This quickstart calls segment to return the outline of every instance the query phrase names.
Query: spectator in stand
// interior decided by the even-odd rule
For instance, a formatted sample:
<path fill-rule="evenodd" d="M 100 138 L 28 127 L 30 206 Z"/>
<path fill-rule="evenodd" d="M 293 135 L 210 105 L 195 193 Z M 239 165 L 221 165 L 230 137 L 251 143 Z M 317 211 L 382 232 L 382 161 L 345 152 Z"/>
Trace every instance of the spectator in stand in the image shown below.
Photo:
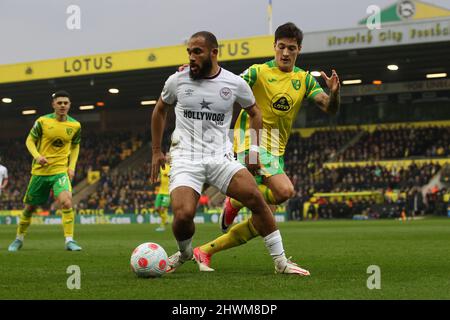
<path fill-rule="evenodd" d="M 373 133 L 365 133 L 358 143 L 346 150 L 340 159 L 348 161 L 364 161 L 388 159 L 398 159 L 421 156 L 430 158 L 433 157 L 445 157 L 450 155 L 450 151 L 448 147 L 450 144 L 450 127 L 440 127 L 432 126 L 420 128 L 415 128 L 403 126 L 395 129 L 384 129 L 380 127 L 376 129 Z"/>
<path fill-rule="evenodd" d="M 198 205 L 201 212 L 207 212 L 207 211 L 209 208 L 209 196 L 205 194 L 202 194 L 199 199 Z"/>

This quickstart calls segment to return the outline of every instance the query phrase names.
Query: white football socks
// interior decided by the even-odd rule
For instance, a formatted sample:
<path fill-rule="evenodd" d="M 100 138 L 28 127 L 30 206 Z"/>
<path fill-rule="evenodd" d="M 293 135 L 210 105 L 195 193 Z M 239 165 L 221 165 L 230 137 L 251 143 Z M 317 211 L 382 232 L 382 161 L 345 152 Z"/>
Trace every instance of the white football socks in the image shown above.
<path fill-rule="evenodd" d="M 286 263 L 287 260 L 285 256 L 281 235 L 278 229 L 270 234 L 265 237 L 264 238 L 265 245 L 273 259 L 275 263 L 279 264 L 282 263 Z"/>
<path fill-rule="evenodd" d="M 187 239 L 182 241 L 177 241 L 178 247 L 181 254 L 181 258 L 186 261 L 192 259 L 193 255 L 192 240 L 192 238 Z"/>
<path fill-rule="evenodd" d="M 23 242 L 24 240 L 24 234 L 20 234 L 22 235 L 17 235 L 16 238 L 17 239 Z"/>
<path fill-rule="evenodd" d="M 65 239 L 65 243 L 68 243 L 69 241 L 73 241 L 73 237 L 66 237 Z"/>

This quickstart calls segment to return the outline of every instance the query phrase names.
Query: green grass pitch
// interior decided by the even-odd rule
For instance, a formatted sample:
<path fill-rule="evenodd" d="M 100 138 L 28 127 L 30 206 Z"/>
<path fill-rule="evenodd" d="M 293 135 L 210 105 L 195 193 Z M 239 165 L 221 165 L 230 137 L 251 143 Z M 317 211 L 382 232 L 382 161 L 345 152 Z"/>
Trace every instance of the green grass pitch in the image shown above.
<path fill-rule="evenodd" d="M 222 252 L 213 257 L 212 265 L 217 271 L 210 273 L 199 273 L 196 263 L 188 262 L 175 273 L 156 279 L 139 279 L 130 271 L 129 260 L 132 250 L 141 243 L 151 241 L 158 243 L 164 247 L 169 255 L 175 252 L 177 246 L 170 229 L 163 234 L 154 232 L 156 225 L 76 225 L 76 238 L 84 250 L 80 252 L 66 252 L 64 248 L 61 226 L 41 225 L 31 226 L 22 251 L 9 254 L 7 247 L 14 237 L 15 226 L 0 225 L 0 299 L 268 299 L 450 299 L 450 219 L 440 218 L 403 222 L 390 220 L 378 221 L 327 221 L 283 223 L 279 225 L 282 234 L 287 255 L 311 272 L 311 277 L 306 278 L 274 274 L 273 265 L 261 238 L 254 239 L 245 245 Z M 195 246 L 220 235 L 218 225 L 196 225 Z M 69 276 L 66 272 L 68 265 L 78 265 L 81 269 L 81 290 L 68 290 L 66 283 Z M 378 265 L 381 271 L 381 289 L 368 290 L 366 283 L 369 276 L 366 269 L 371 265 Z"/>

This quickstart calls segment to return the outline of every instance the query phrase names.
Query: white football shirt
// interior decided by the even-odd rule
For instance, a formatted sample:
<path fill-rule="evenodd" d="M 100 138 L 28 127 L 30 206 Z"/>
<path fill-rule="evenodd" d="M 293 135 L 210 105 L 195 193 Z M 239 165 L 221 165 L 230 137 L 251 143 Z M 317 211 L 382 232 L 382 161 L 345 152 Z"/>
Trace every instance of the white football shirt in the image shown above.
<path fill-rule="evenodd" d="M 233 112 L 233 106 L 235 102 L 245 109 L 255 104 L 255 98 L 248 84 L 240 77 L 222 68 L 214 77 L 197 80 L 190 79 L 188 67 L 184 71 L 175 73 L 168 78 L 161 95 L 162 100 L 168 104 L 176 104 L 175 108 L 176 122 L 175 129 L 172 134 L 171 157 L 179 157 L 194 160 L 215 157 L 222 157 L 232 151 L 232 144 L 229 137 L 229 133 Z"/>
<path fill-rule="evenodd" d="M 3 180 L 8 178 L 8 175 L 7 168 L 1 165 L 0 166 L 0 187 L 3 183 Z M 2 191 L 2 189 L 0 189 L 0 194 Z"/>

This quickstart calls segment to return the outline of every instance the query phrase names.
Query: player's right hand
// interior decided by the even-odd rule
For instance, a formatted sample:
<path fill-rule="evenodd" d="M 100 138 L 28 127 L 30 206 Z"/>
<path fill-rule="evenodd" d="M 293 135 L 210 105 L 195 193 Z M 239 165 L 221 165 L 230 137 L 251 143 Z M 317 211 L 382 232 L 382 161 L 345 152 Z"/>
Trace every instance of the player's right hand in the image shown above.
<path fill-rule="evenodd" d="M 43 166 L 47 164 L 48 164 L 48 160 L 43 156 L 40 156 L 36 158 L 36 162 Z"/>
<path fill-rule="evenodd" d="M 161 166 L 164 170 L 165 168 L 165 157 L 161 150 L 157 151 L 153 150 L 152 155 L 151 175 L 151 179 L 150 179 L 152 184 L 157 182 L 160 168 Z"/>
<path fill-rule="evenodd" d="M 75 171 L 69 168 L 67 172 L 69 177 L 69 180 L 72 181 L 75 175 Z"/>

